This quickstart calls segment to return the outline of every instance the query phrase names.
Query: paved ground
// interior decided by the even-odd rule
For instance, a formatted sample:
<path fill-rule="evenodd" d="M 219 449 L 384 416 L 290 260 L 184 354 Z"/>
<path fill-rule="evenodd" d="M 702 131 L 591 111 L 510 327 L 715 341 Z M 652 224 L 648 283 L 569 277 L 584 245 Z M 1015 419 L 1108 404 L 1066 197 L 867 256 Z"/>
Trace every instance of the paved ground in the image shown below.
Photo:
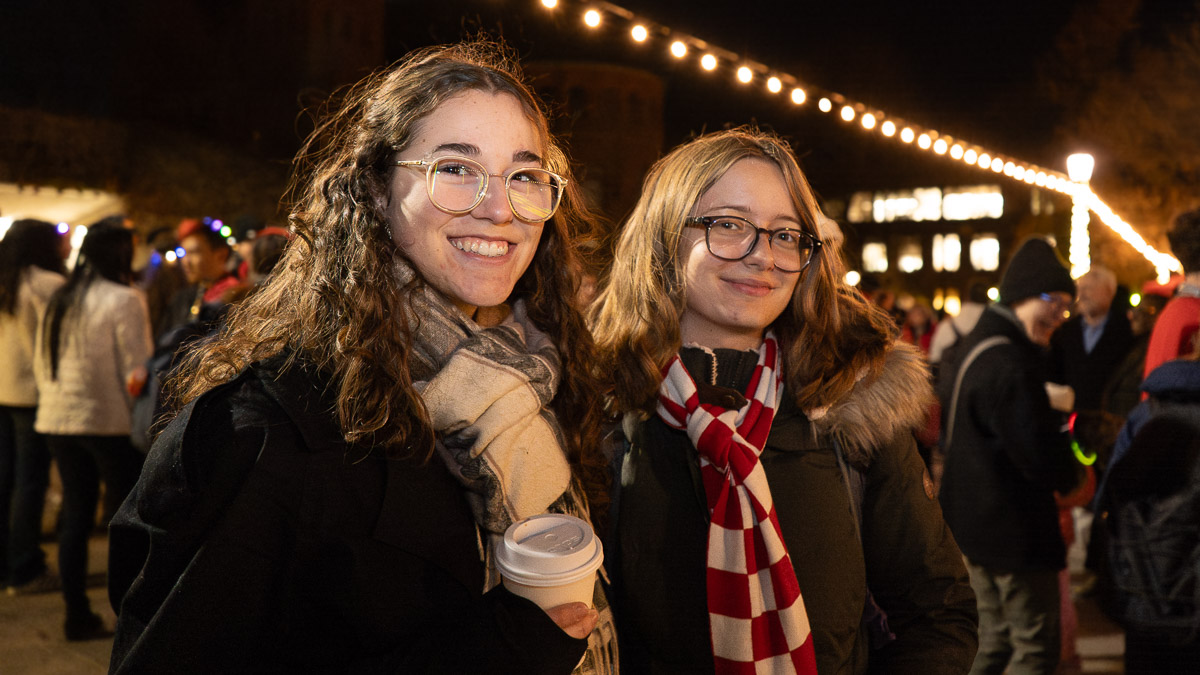
<path fill-rule="evenodd" d="M 60 593 L 10 597 L 0 591 L 0 675 L 98 675 L 106 673 L 111 646 L 110 640 L 67 643 L 62 634 L 63 606 Z M 1122 658 L 1124 642 L 1123 633 L 1097 610 L 1094 602 L 1085 598 L 1077 601 L 1080 627 L 1077 648 L 1083 658 L 1081 670 L 1067 670 L 1063 675 L 1082 673 L 1123 674 Z M 89 594 L 93 609 L 103 617 L 110 628 L 116 619 L 109 607 L 103 581 L 107 551 L 107 541 L 98 535 L 91 540 L 89 562 L 92 584 Z M 51 559 L 56 555 L 56 546 L 47 543 Z M 1077 556 L 1072 556 L 1073 568 L 1078 564 Z"/>
<path fill-rule="evenodd" d="M 66 642 L 63 633 L 64 607 L 60 592 L 12 597 L 0 591 L 0 675 L 86 675 L 107 673 L 111 640 L 98 640 L 83 642 Z M 93 611 L 101 615 L 109 629 L 115 624 L 115 617 L 109 606 L 104 582 L 107 554 L 107 541 L 103 536 L 92 537 L 89 548 L 90 597 Z M 56 545 L 46 544 L 51 560 L 58 554 Z"/>

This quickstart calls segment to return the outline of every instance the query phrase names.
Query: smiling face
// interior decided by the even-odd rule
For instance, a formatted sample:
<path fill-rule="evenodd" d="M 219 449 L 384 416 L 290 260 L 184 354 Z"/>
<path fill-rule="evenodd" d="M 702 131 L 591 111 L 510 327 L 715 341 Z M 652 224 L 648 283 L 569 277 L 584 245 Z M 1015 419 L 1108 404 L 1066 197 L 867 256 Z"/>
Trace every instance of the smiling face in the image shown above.
<path fill-rule="evenodd" d="M 1070 295 L 1064 292 L 1053 292 L 1039 296 L 1031 297 L 1013 305 L 1013 312 L 1024 327 L 1027 335 L 1033 343 L 1044 347 L 1049 345 L 1052 334 L 1067 319 L 1069 307 L 1072 299 Z"/>
<path fill-rule="evenodd" d="M 183 238 L 179 245 L 184 249 L 185 254 L 181 260 L 181 264 L 188 282 L 194 284 L 210 285 L 225 275 L 225 267 L 229 254 L 229 248 L 215 248 L 201 234 L 193 234 Z"/>
<path fill-rule="evenodd" d="M 458 215 L 441 211 L 429 200 L 424 166 L 393 168 L 385 211 L 395 242 L 412 262 L 423 279 L 472 318 L 478 308 L 498 306 L 508 300 L 516 283 L 531 263 L 544 227 L 542 223 L 527 223 L 515 218 L 504 192 L 504 177 L 517 168 L 542 167 L 544 150 L 536 129 L 515 96 L 474 90 L 451 97 L 418 124 L 408 145 L 395 158 L 401 160 L 430 160 L 449 155 L 466 157 L 482 164 L 492 176 L 484 199 L 470 212 Z"/>
<path fill-rule="evenodd" d="M 726 261 L 716 258 L 707 250 L 704 228 L 689 227 L 684 229 L 680 242 L 680 256 L 684 271 L 687 299 L 680 326 L 682 343 L 703 345 L 710 348 L 757 349 L 767 328 L 786 309 L 801 275 L 782 272 L 775 268 L 773 254 L 763 234 L 749 256 L 738 261 Z M 738 161 L 699 198 L 691 216 L 733 215 L 742 217 L 765 229 L 791 228 L 802 229 L 801 220 L 790 196 L 782 172 L 770 160 L 747 158 Z"/>

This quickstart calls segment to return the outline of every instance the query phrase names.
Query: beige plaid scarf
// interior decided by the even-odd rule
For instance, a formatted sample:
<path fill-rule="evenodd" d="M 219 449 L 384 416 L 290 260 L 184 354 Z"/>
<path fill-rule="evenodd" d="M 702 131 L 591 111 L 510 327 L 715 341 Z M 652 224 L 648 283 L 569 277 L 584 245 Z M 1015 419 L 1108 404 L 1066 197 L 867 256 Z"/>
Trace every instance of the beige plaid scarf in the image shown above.
<path fill-rule="evenodd" d="M 548 512 L 566 513 L 589 520 L 585 496 L 572 477 L 560 426 L 549 407 L 561 379 L 561 359 L 551 339 L 529 320 L 523 300 L 508 306 L 479 309 L 503 320 L 486 328 L 468 318 L 436 291 L 424 286 L 414 294 L 414 348 L 411 358 L 412 372 L 437 435 L 439 456 L 463 486 L 482 536 L 479 546 L 488 571 L 485 592 L 501 582 L 492 559 L 495 547 L 509 525 L 524 518 Z M 588 652 L 574 672 L 601 675 L 616 672 L 618 655 L 611 611 L 599 581 L 593 599 L 601 618 L 589 639 Z M 399 277 L 406 282 L 413 273 L 402 267 Z"/>

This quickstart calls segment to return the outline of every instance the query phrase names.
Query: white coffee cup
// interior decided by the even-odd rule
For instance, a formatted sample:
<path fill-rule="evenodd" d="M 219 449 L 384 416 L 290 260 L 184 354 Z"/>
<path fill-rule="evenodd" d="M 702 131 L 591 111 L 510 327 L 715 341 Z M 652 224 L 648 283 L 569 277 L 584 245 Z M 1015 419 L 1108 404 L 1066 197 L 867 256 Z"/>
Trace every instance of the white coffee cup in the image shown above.
<path fill-rule="evenodd" d="M 589 523 L 573 516 L 558 514 L 542 514 L 519 521 L 508 528 L 496 553 L 496 565 L 508 590 L 534 602 L 545 610 L 571 602 L 582 602 L 592 607 L 596 573 L 603 560 L 602 546 Z"/>

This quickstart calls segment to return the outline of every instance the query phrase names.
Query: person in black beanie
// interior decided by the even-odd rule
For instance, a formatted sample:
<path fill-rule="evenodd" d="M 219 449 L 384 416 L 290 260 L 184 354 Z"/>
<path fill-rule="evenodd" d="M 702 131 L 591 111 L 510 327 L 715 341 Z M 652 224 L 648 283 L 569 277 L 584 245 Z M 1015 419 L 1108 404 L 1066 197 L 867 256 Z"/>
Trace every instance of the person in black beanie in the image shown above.
<path fill-rule="evenodd" d="M 946 459 L 939 498 L 948 524 L 966 558 L 979 609 L 979 649 L 971 673 L 1053 674 L 1060 659 L 1060 616 L 1057 572 L 1065 567 L 1066 549 L 1059 528 L 1054 492 L 1068 493 L 1080 477 L 1063 424 L 1063 415 L 1052 408 L 1045 384 L 1044 353 L 1054 330 L 1062 323 L 1075 291 L 1075 284 L 1049 242 L 1035 237 L 1024 242 L 1011 259 L 1001 281 L 999 302 L 989 307 L 944 368 L 937 388 L 943 411 L 942 446 Z"/>

